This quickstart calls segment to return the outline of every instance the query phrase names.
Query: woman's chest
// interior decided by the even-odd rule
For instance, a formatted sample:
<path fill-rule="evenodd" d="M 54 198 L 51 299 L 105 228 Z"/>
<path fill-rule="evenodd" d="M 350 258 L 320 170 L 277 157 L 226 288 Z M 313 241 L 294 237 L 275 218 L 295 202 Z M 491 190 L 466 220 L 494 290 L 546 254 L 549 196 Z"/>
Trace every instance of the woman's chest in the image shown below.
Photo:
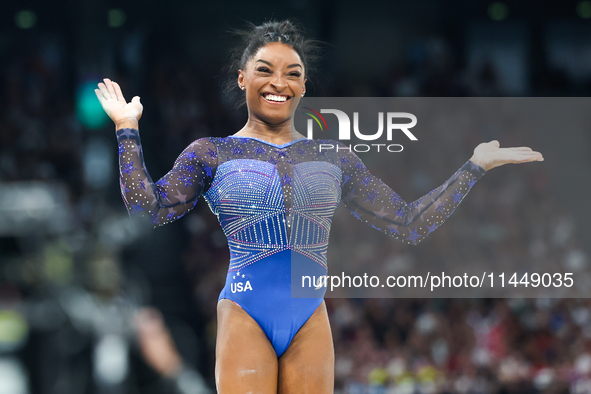
<path fill-rule="evenodd" d="M 311 213 L 321 207 L 334 209 L 340 203 L 342 175 L 340 167 L 326 161 L 308 161 L 292 164 L 285 162 L 271 163 L 267 161 L 248 159 L 237 159 L 226 161 L 218 166 L 215 177 L 205 197 L 214 213 L 219 214 L 225 211 L 238 209 L 242 210 L 278 212 L 295 210 L 300 211 L 310 210 Z"/>

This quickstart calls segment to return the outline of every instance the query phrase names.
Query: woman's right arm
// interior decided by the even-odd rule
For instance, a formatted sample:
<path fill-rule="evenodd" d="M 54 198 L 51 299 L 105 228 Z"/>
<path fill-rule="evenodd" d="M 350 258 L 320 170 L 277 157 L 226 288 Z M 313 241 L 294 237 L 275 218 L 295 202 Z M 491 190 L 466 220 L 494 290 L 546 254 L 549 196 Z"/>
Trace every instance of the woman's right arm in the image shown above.
<path fill-rule="evenodd" d="M 142 114 L 143 108 L 137 96 L 127 103 L 118 84 L 106 78 L 95 92 L 107 115 L 112 119 L 116 126 L 119 149 L 120 184 L 123 198 L 129 213 L 150 216 L 154 225 L 161 225 L 180 218 L 194 207 L 200 195 L 206 191 L 212 180 L 217 166 L 217 153 L 215 145 L 207 138 L 195 141 L 181 153 L 171 170 L 157 182 L 153 182 L 145 166 L 141 142 L 138 130 L 138 122 Z"/>
<path fill-rule="evenodd" d="M 153 182 L 145 166 L 139 132 L 135 129 L 125 128 L 117 131 L 119 151 L 120 186 L 123 199 L 130 215 L 137 214 L 150 217 L 154 226 L 166 224 L 183 216 L 195 206 L 200 195 L 206 191 L 211 183 L 217 166 L 217 155 L 216 146 L 207 138 L 196 140 L 183 151 L 176 160 L 172 169 L 157 182 Z"/>

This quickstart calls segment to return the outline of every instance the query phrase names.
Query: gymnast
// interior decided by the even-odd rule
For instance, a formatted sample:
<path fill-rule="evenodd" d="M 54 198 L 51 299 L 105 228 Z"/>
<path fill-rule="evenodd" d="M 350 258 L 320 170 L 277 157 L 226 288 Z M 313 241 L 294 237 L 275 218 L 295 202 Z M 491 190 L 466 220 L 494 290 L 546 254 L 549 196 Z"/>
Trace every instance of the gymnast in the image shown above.
<path fill-rule="evenodd" d="M 115 124 L 119 147 L 120 183 L 123 199 L 129 212 L 150 217 L 154 226 L 165 225 L 189 213 L 202 195 L 218 218 L 228 240 L 230 259 L 226 282 L 218 300 L 215 378 L 218 393 L 229 393 L 334 393 L 334 351 L 329 321 L 323 297 L 326 288 L 317 289 L 317 298 L 291 298 L 291 265 L 293 261 L 315 277 L 327 274 L 326 253 L 332 215 L 341 200 L 356 217 L 375 229 L 409 244 L 416 244 L 442 224 L 453 212 L 476 182 L 490 169 L 509 163 L 519 163 L 543 160 L 542 155 L 526 147 L 501 148 L 497 141 L 479 144 L 474 150 L 473 156 L 442 185 L 416 201 L 408 204 L 383 182 L 371 175 L 355 153 L 345 149 L 319 152 L 319 141 L 307 139 L 292 129 L 292 112 L 306 92 L 310 43 L 290 21 L 273 21 L 252 28 L 245 36 L 244 45 L 235 60 L 235 86 L 243 92 L 249 118 L 241 130 L 224 138 L 201 138 L 190 144 L 179 156 L 170 172 L 156 182 L 152 181 L 144 163 L 138 125 L 143 109 L 139 96 L 126 101 L 118 84 L 106 78 L 95 91 L 105 111 Z"/>

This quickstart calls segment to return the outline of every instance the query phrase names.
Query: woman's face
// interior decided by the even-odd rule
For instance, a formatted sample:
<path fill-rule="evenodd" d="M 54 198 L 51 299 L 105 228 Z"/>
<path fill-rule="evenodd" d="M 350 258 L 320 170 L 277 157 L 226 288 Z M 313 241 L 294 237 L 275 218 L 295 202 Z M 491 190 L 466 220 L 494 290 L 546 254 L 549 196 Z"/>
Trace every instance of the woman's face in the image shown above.
<path fill-rule="evenodd" d="M 297 106 L 301 97 L 305 92 L 305 72 L 302 61 L 296 51 L 289 45 L 277 42 L 273 42 L 261 47 L 258 51 L 247 63 L 244 70 L 239 70 L 238 85 L 245 88 L 247 105 L 250 115 L 270 125 L 280 125 L 290 120 L 293 111 Z"/>

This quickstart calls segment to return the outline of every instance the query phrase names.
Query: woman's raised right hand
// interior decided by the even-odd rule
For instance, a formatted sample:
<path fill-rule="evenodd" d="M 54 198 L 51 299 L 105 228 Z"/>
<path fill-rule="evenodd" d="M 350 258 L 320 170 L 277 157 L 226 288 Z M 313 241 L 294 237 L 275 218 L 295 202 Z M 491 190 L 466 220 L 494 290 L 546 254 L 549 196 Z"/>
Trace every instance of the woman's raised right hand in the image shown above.
<path fill-rule="evenodd" d="M 103 83 L 98 84 L 99 89 L 94 90 L 103 108 L 107 114 L 116 125 L 116 129 L 127 128 L 138 128 L 138 122 L 142 115 L 143 107 L 138 96 L 133 97 L 132 101 L 127 103 L 123 95 L 120 87 L 117 83 L 105 78 Z"/>

